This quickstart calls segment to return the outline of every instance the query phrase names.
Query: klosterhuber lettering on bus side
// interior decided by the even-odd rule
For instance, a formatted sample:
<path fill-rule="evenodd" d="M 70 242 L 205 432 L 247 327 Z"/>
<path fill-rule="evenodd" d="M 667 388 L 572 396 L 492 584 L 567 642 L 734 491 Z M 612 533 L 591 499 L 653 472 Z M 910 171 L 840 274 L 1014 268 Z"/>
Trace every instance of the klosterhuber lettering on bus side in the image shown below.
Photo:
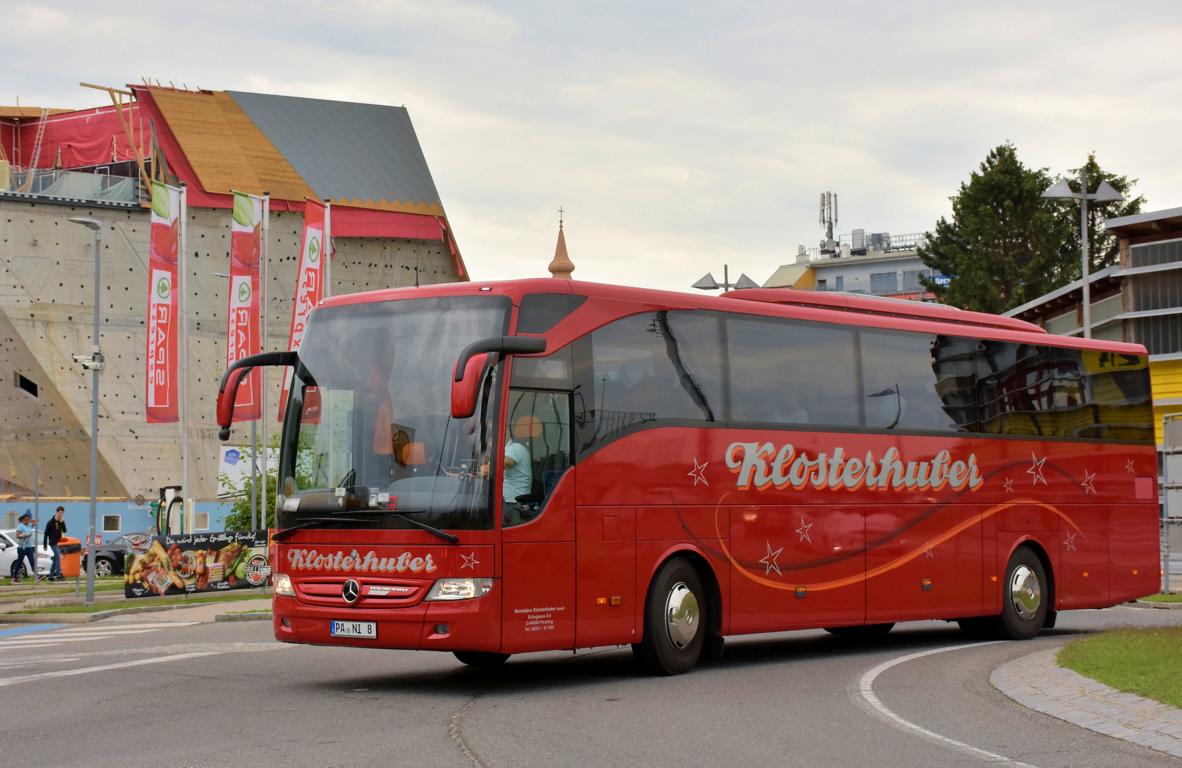
<path fill-rule="evenodd" d="M 430 553 L 417 557 L 406 550 L 396 557 L 382 557 L 371 550 L 362 555 L 355 548 L 347 554 L 339 550 L 334 553 L 321 554 L 315 549 L 292 548 L 288 553 L 289 562 L 293 570 L 334 571 L 344 571 L 366 573 L 430 573 L 436 571 L 437 567 Z"/>
<path fill-rule="evenodd" d="M 957 491 L 967 488 L 974 491 L 983 485 L 975 455 L 970 453 L 966 459 L 953 459 L 949 451 L 943 450 L 927 461 L 904 461 L 895 447 L 888 448 L 879 458 L 870 450 L 862 457 L 846 457 L 843 447 L 835 447 L 830 455 L 820 451 L 813 457 L 789 444 L 777 447 L 771 442 L 734 442 L 726 449 L 725 459 L 728 469 L 738 475 L 736 485 L 739 490 L 793 487 L 798 490 L 805 488 L 854 491 L 864 488 L 873 491 L 939 491 L 947 488 Z"/>

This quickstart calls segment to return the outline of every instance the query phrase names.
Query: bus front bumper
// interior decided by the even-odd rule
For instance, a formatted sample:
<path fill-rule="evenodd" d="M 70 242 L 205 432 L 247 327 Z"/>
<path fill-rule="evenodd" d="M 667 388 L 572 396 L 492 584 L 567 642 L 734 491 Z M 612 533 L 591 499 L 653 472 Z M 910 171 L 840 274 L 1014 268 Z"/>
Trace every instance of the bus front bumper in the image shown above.
<path fill-rule="evenodd" d="M 301 602 L 297 597 L 273 596 L 273 629 L 275 638 L 281 642 L 338 646 L 422 650 L 499 652 L 501 643 L 499 591 L 494 590 L 489 595 L 466 600 L 421 602 L 413 606 L 375 609 L 316 606 Z M 376 637 L 371 639 L 335 636 L 331 634 L 332 621 L 371 622 L 376 625 Z"/>

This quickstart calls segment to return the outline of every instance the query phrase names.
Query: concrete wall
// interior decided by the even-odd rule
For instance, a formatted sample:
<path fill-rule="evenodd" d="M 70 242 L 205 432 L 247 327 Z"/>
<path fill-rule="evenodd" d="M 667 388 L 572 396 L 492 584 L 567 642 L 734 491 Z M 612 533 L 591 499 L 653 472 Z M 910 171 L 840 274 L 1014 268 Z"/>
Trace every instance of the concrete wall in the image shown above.
<path fill-rule="evenodd" d="M 0 477 L 23 488 L 33 488 L 34 465 L 40 462 L 42 495 L 79 496 L 88 493 L 90 377 L 71 361 L 71 353 L 90 351 L 92 316 L 92 232 L 67 220 L 78 215 L 104 221 L 102 255 L 102 348 L 107 360 L 100 382 L 99 496 L 156 498 L 158 486 L 181 484 L 181 438 L 178 424 L 146 424 L 144 416 L 144 370 L 149 212 L 0 198 Z M 219 452 L 214 415 L 217 385 L 225 366 L 226 279 L 213 274 L 228 272 L 229 211 L 192 209 L 188 220 L 190 469 L 194 497 L 216 499 Z M 416 262 L 421 284 L 456 281 L 454 262 L 440 241 L 335 238 L 336 254 L 332 271 L 334 294 L 414 284 Z M 266 349 L 286 348 L 303 215 L 275 211 L 271 214 Z M 37 384 L 36 399 L 13 384 L 16 373 Z M 280 379 L 276 372 L 268 380 L 270 409 L 274 414 Z M 237 428 L 234 439 L 245 441 L 250 429 Z M 277 423 L 273 415 L 266 423 L 273 436 Z"/>

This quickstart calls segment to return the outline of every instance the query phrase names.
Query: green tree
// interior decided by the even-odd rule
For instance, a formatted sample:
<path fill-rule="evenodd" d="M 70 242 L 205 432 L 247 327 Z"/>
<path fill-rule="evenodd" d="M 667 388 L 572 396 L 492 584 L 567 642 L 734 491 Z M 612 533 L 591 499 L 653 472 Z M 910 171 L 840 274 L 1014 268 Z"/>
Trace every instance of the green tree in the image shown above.
<path fill-rule="evenodd" d="M 1102 181 L 1106 181 L 1124 197 L 1124 201 L 1102 203 L 1088 202 L 1089 271 L 1094 272 L 1116 263 L 1119 259 L 1119 239 L 1103 227 L 1106 219 L 1140 213 L 1145 202 L 1144 196 L 1131 196 L 1137 180 L 1104 171 L 1097 162 L 1095 152 L 1090 152 L 1084 165 L 1089 191 L 1093 193 Z M 1059 215 L 1066 221 L 1071 233 L 1069 249 L 1074 256 L 1066 271 L 1066 282 L 1080 278 L 1080 209 L 1077 201 L 1057 201 Z M 1058 178 L 1065 178 L 1075 193 L 1079 191 L 1079 168 L 1074 168 Z"/>
<path fill-rule="evenodd" d="M 1055 208 L 1056 204 L 1040 196 L 1052 184 L 1047 169 L 1029 169 L 1018 158 L 1015 146 L 1007 142 L 990 151 L 978 168 L 952 198 L 952 219 L 940 218 L 926 245 L 919 249 L 919 257 L 928 266 L 949 278 L 947 286 L 925 279 L 923 283 L 941 302 L 971 310 L 999 313 L 1037 297 L 1070 279 L 1069 264 L 1072 244 L 1069 221 Z"/>

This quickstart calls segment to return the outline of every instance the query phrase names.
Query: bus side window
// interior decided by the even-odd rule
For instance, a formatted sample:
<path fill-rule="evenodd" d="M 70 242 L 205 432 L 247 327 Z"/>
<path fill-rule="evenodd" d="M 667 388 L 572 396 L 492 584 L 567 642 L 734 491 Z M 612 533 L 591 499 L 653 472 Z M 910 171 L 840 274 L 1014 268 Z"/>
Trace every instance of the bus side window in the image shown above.
<path fill-rule="evenodd" d="M 505 526 L 510 527 L 531 521 L 541 513 L 560 478 L 571 465 L 570 393 L 520 389 L 510 389 L 502 492 Z M 515 466 L 508 466 L 510 459 Z"/>

